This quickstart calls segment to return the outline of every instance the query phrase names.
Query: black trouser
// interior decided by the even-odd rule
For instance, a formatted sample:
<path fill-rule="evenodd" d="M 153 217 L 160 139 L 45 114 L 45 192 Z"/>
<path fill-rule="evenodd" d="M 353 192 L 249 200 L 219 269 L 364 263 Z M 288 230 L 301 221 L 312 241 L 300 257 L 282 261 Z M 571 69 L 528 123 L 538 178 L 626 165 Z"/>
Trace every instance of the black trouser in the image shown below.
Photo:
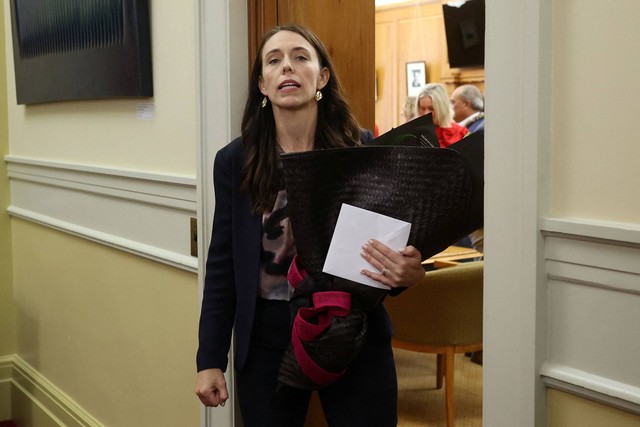
<path fill-rule="evenodd" d="M 290 341 L 290 314 L 287 302 L 258 300 L 251 345 L 246 363 L 242 371 L 236 373 L 236 383 L 244 427 L 285 426 L 298 427 L 304 425 L 311 393 L 277 383 L 277 377 L 282 357 Z M 397 380 L 390 338 L 370 339 L 372 335 L 370 330 L 362 350 L 349 366 L 345 375 L 333 384 L 320 390 L 318 394 L 328 422 L 331 427 L 379 426 L 384 427 L 397 426 Z"/>

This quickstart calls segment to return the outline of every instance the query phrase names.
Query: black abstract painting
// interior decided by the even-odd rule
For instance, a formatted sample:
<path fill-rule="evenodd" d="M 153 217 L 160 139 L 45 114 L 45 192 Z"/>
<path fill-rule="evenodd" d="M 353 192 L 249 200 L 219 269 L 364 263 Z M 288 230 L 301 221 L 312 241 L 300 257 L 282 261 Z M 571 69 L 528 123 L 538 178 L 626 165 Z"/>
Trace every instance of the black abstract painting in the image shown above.
<path fill-rule="evenodd" d="M 12 31 L 17 99 L 18 104 L 29 104 L 68 100 L 122 97 L 149 97 L 153 95 L 149 14 L 148 0 L 11 0 Z"/>

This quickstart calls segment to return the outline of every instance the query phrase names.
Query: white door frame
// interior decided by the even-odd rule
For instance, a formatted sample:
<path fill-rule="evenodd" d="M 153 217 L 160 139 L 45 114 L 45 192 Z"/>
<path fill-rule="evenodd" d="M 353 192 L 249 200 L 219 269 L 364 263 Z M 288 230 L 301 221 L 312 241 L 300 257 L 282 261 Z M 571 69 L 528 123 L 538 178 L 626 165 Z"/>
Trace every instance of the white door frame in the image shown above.
<path fill-rule="evenodd" d="M 538 372 L 547 357 L 546 336 L 545 275 L 543 261 L 543 242 L 538 219 L 548 211 L 548 179 L 551 118 L 552 0 L 486 0 L 486 44 L 485 71 L 487 100 L 486 104 L 485 187 L 485 278 L 484 311 L 483 423 L 491 427 L 546 426 L 546 393 Z"/>
<path fill-rule="evenodd" d="M 247 6 L 245 1 L 231 0 L 196 0 L 195 9 L 195 22 L 196 58 L 197 64 L 195 77 L 199 87 L 197 111 L 197 125 L 200 130 L 200 139 L 197 150 L 198 214 L 198 297 L 200 302 L 204 282 L 205 262 L 211 230 L 214 204 L 213 191 L 213 162 L 216 151 L 240 134 L 240 125 L 247 91 L 248 65 L 247 55 L 248 49 Z M 233 368 L 233 354 L 231 354 L 227 371 L 227 383 L 229 387 L 230 398 L 225 407 L 213 410 L 201 408 L 201 426 L 231 427 L 235 425 L 235 406 Z"/>

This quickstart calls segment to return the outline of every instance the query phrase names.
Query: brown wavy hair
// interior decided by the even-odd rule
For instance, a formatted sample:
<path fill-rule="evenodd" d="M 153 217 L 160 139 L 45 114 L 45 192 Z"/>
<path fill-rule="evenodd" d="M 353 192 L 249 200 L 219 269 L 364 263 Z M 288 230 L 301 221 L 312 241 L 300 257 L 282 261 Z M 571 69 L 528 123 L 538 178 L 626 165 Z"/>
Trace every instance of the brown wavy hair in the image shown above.
<path fill-rule="evenodd" d="M 272 36 L 281 31 L 290 31 L 299 34 L 313 46 L 318 56 L 321 68 L 326 67 L 330 73 L 329 81 L 322 90 L 323 98 L 318 103 L 318 114 L 315 135 L 314 149 L 334 148 L 360 145 L 361 128 L 352 113 L 326 48 L 317 36 L 309 29 L 296 24 L 287 24 L 272 28 L 264 34 L 254 62 L 249 82 L 248 96 L 243 116 L 241 129 L 245 153 L 241 190 L 247 192 L 251 195 L 253 203 L 252 210 L 258 215 L 273 208 L 278 190 L 278 156 L 275 123 L 272 107 L 270 102 L 262 109 L 261 104 L 264 95 L 260 92 L 258 83 L 263 69 L 262 51 L 265 44 Z"/>

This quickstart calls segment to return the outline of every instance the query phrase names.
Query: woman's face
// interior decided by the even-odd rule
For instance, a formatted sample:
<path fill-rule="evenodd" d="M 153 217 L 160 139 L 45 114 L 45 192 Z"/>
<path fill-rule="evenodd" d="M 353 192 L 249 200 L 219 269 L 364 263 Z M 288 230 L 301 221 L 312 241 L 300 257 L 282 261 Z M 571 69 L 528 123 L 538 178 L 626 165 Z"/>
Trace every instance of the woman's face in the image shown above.
<path fill-rule="evenodd" d="M 420 117 L 429 113 L 432 113 L 432 117 L 435 116 L 435 110 L 434 110 L 432 98 L 429 96 L 425 96 L 421 98 L 420 98 L 418 102 L 418 109 L 417 113 Z"/>
<path fill-rule="evenodd" d="M 303 36 L 291 31 L 280 31 L 271 37 L 265 44 L 262 51 L 262 73 L 258 82 L 261 93 L 268 97 L 274 107 L 286 109 L 299 109 L 316 102 L 314 97 L 317 91 L 325 86 L 329 78 L 329 70 L 325 67 L 320 67 L 318 56 L 312 45 Z"/>

